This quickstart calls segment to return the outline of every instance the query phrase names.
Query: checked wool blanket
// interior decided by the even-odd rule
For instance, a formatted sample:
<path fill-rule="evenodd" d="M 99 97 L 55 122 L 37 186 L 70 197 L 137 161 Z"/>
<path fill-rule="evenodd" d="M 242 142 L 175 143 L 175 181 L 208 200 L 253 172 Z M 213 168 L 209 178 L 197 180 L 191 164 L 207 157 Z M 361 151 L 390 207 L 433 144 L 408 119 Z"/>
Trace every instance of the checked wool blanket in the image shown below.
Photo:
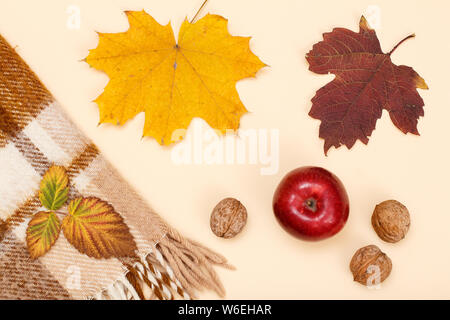
<path fill-rule="evenodd" d="M 0 36 L 0 299 L 190 299 L 195 297 L 196 291 L 204 288 L 214 290 L 220 295 L 224 295 L 224 289 L 213 269 L 214 264 L 228 267 L 225 259 L 197 242 L 185 238 L 163 221 L 120 176 L 102 155 L 95 145 L 77 129 L 42 83 L 4 38 Z M 64 167 L 69 179 L 70 190 L 68 196 L 69 200 L 81 197 L 97 197 L 107 202 L 122 217 L 134 239 L 137 249 L 134 256 L 104 259 L 96 259 L 81 253 L 61 235 L 47 253 L 35 259 L 31 258 L 27 245 L 27 227 L 34 214 L 43 210 L 39 195 L 40 183 L 46 172 L 53 165 Z"/>

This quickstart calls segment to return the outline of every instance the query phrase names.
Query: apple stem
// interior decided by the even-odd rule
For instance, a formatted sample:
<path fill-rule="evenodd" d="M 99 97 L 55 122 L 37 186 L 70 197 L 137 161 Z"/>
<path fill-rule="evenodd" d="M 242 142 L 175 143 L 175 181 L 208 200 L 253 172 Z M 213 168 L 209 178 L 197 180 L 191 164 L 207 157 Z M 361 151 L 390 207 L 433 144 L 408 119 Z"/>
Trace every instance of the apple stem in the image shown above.
<path fill-rule="evenodd" d="M 390 56 L 401 44 L 409 39 L 414 38 L 415 36 L 415 34 L 412 34 L 406 37 L 402 40 L 396 45 L 394 47 L 388 54 Z"/>

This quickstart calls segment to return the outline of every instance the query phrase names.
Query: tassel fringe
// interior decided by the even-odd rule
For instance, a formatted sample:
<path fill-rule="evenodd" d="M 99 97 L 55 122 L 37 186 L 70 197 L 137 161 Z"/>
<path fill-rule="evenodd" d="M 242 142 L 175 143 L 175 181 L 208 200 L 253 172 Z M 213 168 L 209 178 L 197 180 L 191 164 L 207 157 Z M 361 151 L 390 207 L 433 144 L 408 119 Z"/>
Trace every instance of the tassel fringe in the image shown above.
<path fill-rule="evenodd" d="M 181 299 L 186 300 L 195 299 L 195 292 L 205 289 L 214 290 L 222 298 L 225 294 L 225 290 L 212 265 L 218 265 L 230 269 L 235 269 L 228 265 L 225 258 L 193 240 L 185 239 L 176 230 L 169 230 L 165 237 L 159 242 L 149 254 L 127 261 L 123 261 L 127 269 L 123 275 L 107 288 L 91 298 L 98 300 L 168 300 Z"/>

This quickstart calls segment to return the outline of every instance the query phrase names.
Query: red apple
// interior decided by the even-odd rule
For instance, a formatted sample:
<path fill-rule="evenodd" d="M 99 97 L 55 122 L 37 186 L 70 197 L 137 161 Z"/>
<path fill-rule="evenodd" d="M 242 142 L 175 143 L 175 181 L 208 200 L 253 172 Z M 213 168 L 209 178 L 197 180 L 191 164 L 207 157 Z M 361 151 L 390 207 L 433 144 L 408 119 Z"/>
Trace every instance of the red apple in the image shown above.
<path fill-rule="evenodd" d="M 286 175 L 280 183 L 274 195 L 273 202 L 273 211 L 278 221 L 284 229 L 296 237 L 304 240 L 315 241 L 328 238 L 339 232 L 343 227 L 348 219 L 349 211 L 349 200 L 345 189 L 341 181 L 332 173 L 322 168 L 316 167 L 302 167 L 292 171 Z"/>

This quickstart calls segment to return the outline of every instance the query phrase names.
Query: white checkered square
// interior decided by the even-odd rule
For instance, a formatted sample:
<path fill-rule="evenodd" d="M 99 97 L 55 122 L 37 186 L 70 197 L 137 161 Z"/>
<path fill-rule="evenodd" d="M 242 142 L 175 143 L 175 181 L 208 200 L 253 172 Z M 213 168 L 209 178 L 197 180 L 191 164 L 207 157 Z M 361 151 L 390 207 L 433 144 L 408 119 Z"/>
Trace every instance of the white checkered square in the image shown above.
<path fill-rule="evenodd" d="M 88 175 L 86 170 L 83 170 L 71 180 L 72 183 L 78 192 L 86 196 L 86 193 L 88 193 L 90 188 L 91 188 L 91 182 L 92 178 L 89 174 Z"/>
<path fill-rule="evenodd" d="M 29 198 L 38 190 L 41 178 L 40 176 L 27 161 L 16 147 L 11 143 L 3 148 L 0 148 L 0 218 L 5 220 L 24 202 Z"/>
<path fill-rule="evenodd" d="M 59 147 L 59 149 L 64 151 L 71 160 L 78 155 L 90 142 L 68 118 L 62 111 L 62 107 L 55 101 L 45 108 L 36 119 L 37 122 L 41 128 L 45 128 L 46 133 Z"/>
<path fill-rule="evenodd" d="M 35 121 L 31 121 L 23 131 L 32 142 L 46 157 L 50 162 L 59 165 L 66 166 L 70 164 L 71 160 L 71 156 L 62 149 L 58 145 L 46 131 L 40 126 L 38 120 L 33 120 Z"/>

